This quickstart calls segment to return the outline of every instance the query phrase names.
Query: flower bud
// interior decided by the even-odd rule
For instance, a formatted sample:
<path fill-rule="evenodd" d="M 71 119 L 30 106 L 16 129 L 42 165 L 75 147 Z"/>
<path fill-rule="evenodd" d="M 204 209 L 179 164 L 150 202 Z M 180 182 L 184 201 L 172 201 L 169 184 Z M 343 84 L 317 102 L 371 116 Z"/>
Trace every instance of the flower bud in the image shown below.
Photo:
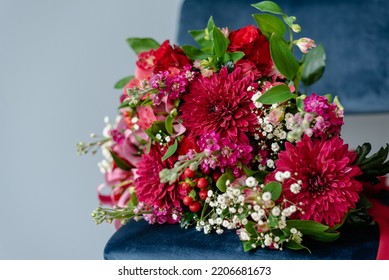
<path fill-rule="evenodd" d="M 300 25 L 296 24 L 292 24 L 292 30 L 296 33 L 298 33 L 302 30 L 301 29 Z"/>
<path fill-rule="evenodd" d="M 306 53 L 312 48 L 316 47 L 315 41 L 309 38 L 305 38 L 304 36 L 304 38 L 300 38 L 299 40 L 294 41 L 294 44 L 297 45 L 301 52 L 305 54 Z"/>

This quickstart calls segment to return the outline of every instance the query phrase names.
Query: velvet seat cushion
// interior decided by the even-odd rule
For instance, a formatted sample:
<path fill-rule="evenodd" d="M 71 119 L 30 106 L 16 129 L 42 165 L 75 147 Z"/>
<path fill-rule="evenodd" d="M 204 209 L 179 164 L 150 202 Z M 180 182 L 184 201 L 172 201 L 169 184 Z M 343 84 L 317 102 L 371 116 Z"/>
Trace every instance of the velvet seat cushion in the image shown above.
<path fill-rule="evenodd" d="M 241 242 L 235 231 L 225 231 L 222 235 L 212 234 L 205 234 L 197 231 L 193 228 L 187 229 L 182 229 L 177 225 L 150 225 L 143 221 L 137 222 L 131 221 L 116 232 L 107 243 L 104 252 L 104 258 L 111 260 L 133 260 L 131 259 L 151 260 L 168 259 L 168 260 L 191 259 L 212 259 L 219 260 L 234 259 L 238 260 L 249 259 L 293 260 L 328 259 L 342 259 L 351 260 L 356 259 L 363 260 L 376 258 L 379 241 L 379 231 L 377 226 L 361 227 L 355 227 L 342 230 L 341 237 L 336 241 L 332 243 L 321 243 L 309 240 L 306 244 L 311 251 L 311 253 L 305 250 L 296 251 L 287 249 L 281 251 L 265 249 L 261 249 L 251 252 L 244 252 Z"/>

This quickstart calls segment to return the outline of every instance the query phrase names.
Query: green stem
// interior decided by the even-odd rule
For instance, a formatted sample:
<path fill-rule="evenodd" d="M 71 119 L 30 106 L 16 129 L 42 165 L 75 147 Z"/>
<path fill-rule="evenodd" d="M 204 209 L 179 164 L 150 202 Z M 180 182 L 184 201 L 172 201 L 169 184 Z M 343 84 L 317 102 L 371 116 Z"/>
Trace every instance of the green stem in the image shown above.
<path fill-rule="evenodd" d="M 293 50 L 293 32 L 292 28 L 289 27 L 288 29 L 289 31 L 289 47 L 292 52 Z"/>

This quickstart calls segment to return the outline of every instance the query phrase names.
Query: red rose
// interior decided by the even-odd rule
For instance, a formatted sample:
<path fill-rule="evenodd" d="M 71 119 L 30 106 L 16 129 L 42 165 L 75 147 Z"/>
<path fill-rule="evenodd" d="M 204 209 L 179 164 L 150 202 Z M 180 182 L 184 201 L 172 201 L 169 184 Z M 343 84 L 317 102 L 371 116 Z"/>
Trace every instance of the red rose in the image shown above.
<path fill-rule="evenodd" d="M 171 72 L 176 72 L 184 66 L 190 63 L 189 59 L 184 53 L 182 49 L 176 46 L 172 47 L 167 39 L 154 53 L 155 59 L 154 61 L 155 65 L 154 69 L 154 73 L 159 73 L 157 72 L 168 70 Z"/>
<path fill-rule="evenodd" d="M 233 52 L 240 51 L 246 53 L 244 58 L 253 62 L 262 75 L 266 75 L 266 73 L 270 70 L 272 63 L 270 54 L 269 43 L 268 41 L 258 28 L 252 25 L 236 30 L 231 32 L 229 36 L 230 43 L 228 49 L 229 52 Z"/>
<path fill-rule="evenodd" d="M 150 79 L 152 75 L 154 67 L 155 56 L 154 55 L 155 50 L 153 48 L 152 50 L 145 52 L 139 53 L 137 63 L 136 61 L 135 78 L 136 78 L 140 80 Z"/>
<path fill-rule="evenodd" d="M 200 152 L 200 149 L 196 143 L 196 141 L 194 138 L 186 136 L 187 137 L 183 137 L 182 141 L 180 143 L 178 150 L 178 154 L 180 155 L 184 155 L 188 153 L 190 149 L 192 149 L 197 152 Z"/>

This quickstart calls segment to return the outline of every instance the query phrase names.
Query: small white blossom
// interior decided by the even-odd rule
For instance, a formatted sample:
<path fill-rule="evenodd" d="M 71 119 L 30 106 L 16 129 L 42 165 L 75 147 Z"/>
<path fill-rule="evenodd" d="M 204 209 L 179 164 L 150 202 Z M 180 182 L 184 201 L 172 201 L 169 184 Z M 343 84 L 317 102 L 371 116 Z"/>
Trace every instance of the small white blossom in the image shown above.
<path fill-rule="evenodd" d="M 221 234 L 224 232 L 223 229 L 219 228 L 216 230 L 216 233 L 220 235 Z"/>
<path fill-rule="evenodd" d="M 253 177 L 251 176 L 247 178 L 245 182 L 248 187 L 256 187 L 258 185 L 258 181 Z"/>
<path fill-rule="evenodd" d="M 139 119 L 137 118 L 139 117 L 133 117 L 131 120 L 131 121 L 133 124 L 137 123 Z"/>
<path fill-rule="evenodd" d="M 283 182 L 284 181 L 284 177 L 283 172 L 279 171 L 277 171 L 275 175 L 275 179 L 279 182 Z"/>
<path fill-rule="evenodd" d="M 298 194 L 300 192 L 301 188 L 301 186 L 299 184 L 295 183 L 294 183 L 290 185 L 290 191 L 294 194 Z"/>
<path fill-rule="evenodd" d="M 271 148 L 274 152 L 276 152 L 280 150 L 280 148 L 278 144 L 279 143 L 272 143 Z"/>
<path fill-rule="evenodd" d="M 211 190 L 210 189 L 207 193 L 208 197 L 211 197 L 213 195 L 213 191 Z"/>
<path fill-rule="evenodd" d="M 281 211 L 279 207 L 277 206 L 273 208 L 271 212 L 273 216 L 277 216 L 276 217 L 280 215 L 281 213 Z"/>
<path fill-rule="evenodd" d="M 297 234 L 297 229 L 295 228 L 293 228 L 289 231 L 293 234 Z"/>
<path fill-rule="evenodd" d="M 266 202 L 271 200 L 272 196 L 270 192 L 264 192 L 262 195 L 262 200 Z"/>
<path fill-rule="evenodd" d="M 289 171 L 285 171 L 283 174 L 283 176 L 285 179 L 289 179 L 291 177 L 291 173 Z"/>
<path fill-rule="evenodd" d="M 271 159 L 269 159 L 266 161 L 266 165 L 270 168 L 274 168 L 275 166 L 274 161 Z"/>

